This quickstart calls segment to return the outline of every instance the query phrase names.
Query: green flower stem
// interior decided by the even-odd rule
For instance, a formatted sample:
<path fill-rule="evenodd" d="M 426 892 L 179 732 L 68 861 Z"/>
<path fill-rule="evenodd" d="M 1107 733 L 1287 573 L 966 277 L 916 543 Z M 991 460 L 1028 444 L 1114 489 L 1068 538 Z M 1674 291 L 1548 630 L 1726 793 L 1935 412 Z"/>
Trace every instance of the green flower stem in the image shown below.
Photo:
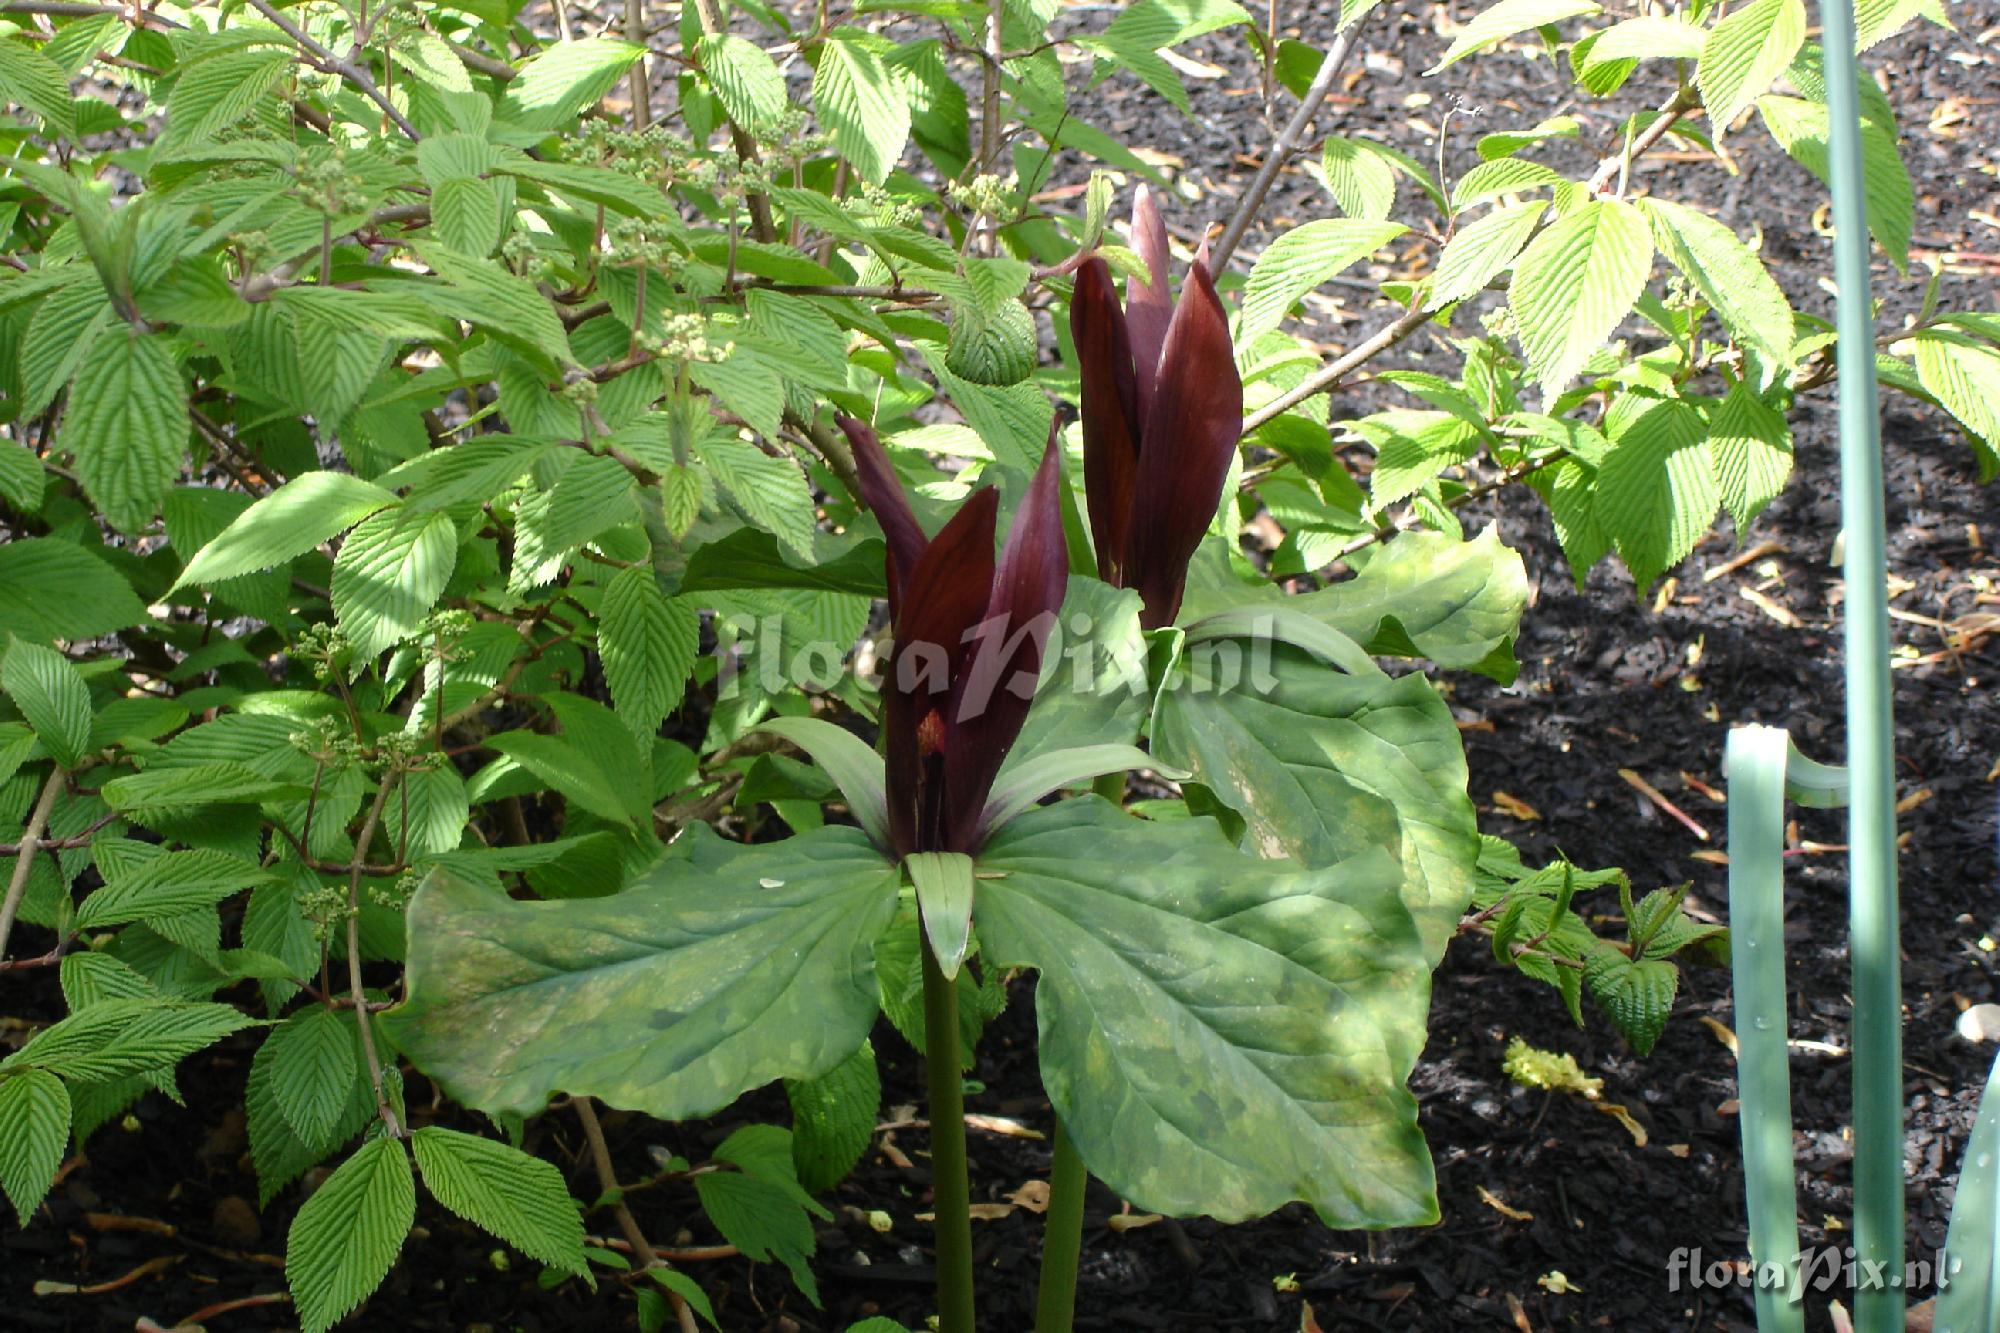
<path fill-rule="evenodd" d="M 922 946 L 922 958 L 933 1190 L 939 1333 L 974 1333 L 974 1302 L 968 1184 L 956 986 L 944 976 L 926 938 Z"/>
<path fill-rule="evenodd" d="M 1058 1119 L 1053 1138 L 1053 1158 L 1037 1310 L 1036 1333 L 1071 1333 L 1079 1266 L 1081 1224 L 1088 1174 L 1070 1136 Z"/>

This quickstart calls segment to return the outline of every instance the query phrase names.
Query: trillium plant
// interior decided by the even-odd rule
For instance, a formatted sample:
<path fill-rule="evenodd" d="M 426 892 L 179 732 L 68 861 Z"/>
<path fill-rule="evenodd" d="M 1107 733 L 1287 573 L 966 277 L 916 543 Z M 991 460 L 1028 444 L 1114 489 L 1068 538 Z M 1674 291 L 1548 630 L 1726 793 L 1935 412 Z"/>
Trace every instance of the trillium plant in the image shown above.
<path fill-rule="evenodd" d="M 934 1253 L 940 1327 L 976 1327 L 964 1100 L 988 1024 L 1032 995 L 1040 1087 L 1008 1087 L 1049 1141 L 1038 1329 L 1070 1327 L 1087 1181 L 1153 1213 L 1246 1220 L 1301 1200 L 1333 1228 L 1415 1227 L 1439 1212 L 1409 1079 L 1424 1040 L 1432 971 L 1460 934 L 1645 1054 L 1668 1018 L 1683 958 L 1719 941 L 1668 889 L 1522 855 L 1478 828 L 1447 673 L 1512 682 L 1528 573 L 1482 505 L 1532 491 L 1578 581 L 1607 563 L 1645 593 L 1727 514 L 1742 537 L 1790 475 L 1792 406 L 1839 376 L 1838 334 L 1724 222 L 1674 197 L 1649 154 L 1721 171 L 1723 134 L 1769 135 L 1801 189 L 1828 167 L 1828 65 L 1797 0 L 1616 17 L 1589 0 L 1482 4 L 1436 62 L 1352 60 L 1392 6 L 1357 0 L 1299 40 L 1278 9 L 1211 0 L 525 5 L 516 0 L 175 0 L 143 6 L 4 0 L 0 27 L 0 981 L 23 1024 L 0 1056 L 0 1184 L 22 1226 L 64 1227 L 62 1180 L 111 1197 L 116 1124 L 159 1159 L 166 1098 L 212 1119 L 239 1096 L 251 1170 L 302 1329 L 323 1333 L 371 1298 L 413 1238 L 419 1197 L 537 1263 L 551 1324 L 635 1317 L 643 1332 L 859 1303 L 816 1285 L 814 1223 L 877 1141 L 885 1061 L 923 1057 L 931 1195 L 886 1224 Z M 1953 418 L 1981 475 L 2000 470 L 2000 321 L 1917 274 L 1886 308 L 1915 312 L 1871 348 L 1882 383 Z M 1222 190 L 1092 123 L 1100 96 L 1189 115 L 1189 53 L 1260 86 L 1257 174 Z M 1532 50 L 1569 101 L 1562 116 L 1448 115 L 1418 152 L 1342 123 L 1337 87 L 1396 106 L 1459 95 L 1465 66 Z M 1889 99 L 1861 78 L 1868 237 L 1900 276 L 1911 262 L 1915 206 Z M 52 1246 L 53 1280 L 96 1283 L 102 1255 Z M 1626 937 L 1597 934 L 1575 904 L 1615 891 Z M 1336 278 L 1346 310 L 1335 349 L 1308 323 Z M 1933 10 L 1870 6 L 1863 47 Z M 1282 227 L 1259 214 L 1281 171 L 1302 190 Z"/>

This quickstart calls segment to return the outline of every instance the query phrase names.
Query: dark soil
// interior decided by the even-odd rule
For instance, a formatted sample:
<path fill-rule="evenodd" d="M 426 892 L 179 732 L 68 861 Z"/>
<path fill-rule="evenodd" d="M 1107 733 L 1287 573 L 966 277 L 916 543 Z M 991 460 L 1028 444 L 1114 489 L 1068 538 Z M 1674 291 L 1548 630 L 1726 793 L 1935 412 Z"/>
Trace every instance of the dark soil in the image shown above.
<path fill-rule="evenodd" d="M 1324 1330 L 1749 1329 L 1746 1291 L 1669 1289 L 1670 1255 L 1685 1246 L 1709 1264 L 1746 1257 L 1732 1057 L 1705 1019 L 1731 1024 L 1727 974 L 1693 969 L 1659 1049 L 1638 1060 L 1595 1012 L 1579 1032 L 1546 988 L 1496 968 L 1481 941 L 1461 939 L 1436 977 L 1429 1047 L 1414 1079 L 1440 1180 L 1441 1226 L 1375 1235 L 1326 1231 L 1302 1208 L 1234 1228 L 1197 1220 L 1113 1230 L 1120 1202 L 1098 1188 L 1087 1213 L 1079 1328 L 1298 1329 L 1307 1302 Z M 1681 775 L 1718 787 L 1726 728 L 1747 721 L 1785 725 L 1810 754 L 1837 761 L 1842 747 L 1839 582 L 1829 559 L 1838 521 L 1831 395 L 1819 395 L 1795 417 L 1799 475 L 1744 540 L 1779 542 L 1779 553 L 1710 582 L 1701 576 L 1738 549 L 1726 525 L 1686 563 L 1658 609 L 1608 564 L 1577 591 L 1533 496 L 1507 492 L 1490 516 L 1523 553 L 1538 591 L 1519 646 L 1525 670 L 1512 688 L 1452 679 L 1483 825 L 1541 855 L 1627 868 L 1640 890 L 1687 882 L 1690 909 L 1725 917 L 1725 870 L 1693 854 L 1723 846 L 1723 813 Z M 7 1327 L 117 1331 L 284 1288 L 280 1259 L 298 1188 L 258 1214 L 239 1112 L 250 1045 L 234 1042 L 183 1067 L 184 1108 L 149 1095 L 127 1127 L 102 1130 L 32 1229 L 0 1233 Z M 1908 843 L 1902 864 L 1911 1257 L 1931 1258 L 1942 1243 L 1958 1159 L 1992 1052 L 1953 1035 L 1962 1007 L 1996 998 L 1995 758 L 2000 758 L 1999 638 L 1952 657 L 1933 624 L 1897 620 L 1896 728 Z M 1994 189 L 1996 0 L 1953 5 L 1959 34 L 1926 29 L 1870 53 L 1897 107 L 1920 197 L 1918 249 L 1947 254 L 1946 306 L 1994 308 Z M 693 1265 L 728 1329 L 837 1330 L 877 1312 L 919 1328 L 929 1312 L 924 1132 L 900 1129 L 833 1193 L 816 1266 L 826 1307 L 815 1311 L 776 1268 L 729 1261 Z M 1478 134 L 1564 112 L 1586 118 L 1585 142 L 1559 145 L 1549 161 L 1579 169 L 1611 146 L 1615 121 L 1592 106 L 1569 106 L 1539 60 L 1476 61 L 1420 80 L 1442 49 L 1446 8 L 1391 6 L 1354 62 L 1346 124 L 1432 160 L 1439 114 L 1454 96 L 1478 116 L 1453 119 L 1445 160 L 1462 173 Z M 1806 1243 L 1840 1247 L 1850 1206 L 1844 858 L 1809 851 L 1789 861 L 1795 1103 Z M 1896 609 L 1942 622 L 1989 607 L 2000 586 L 2000 496 L 1974 484 L 1969 452 L 1941 418 L 1892 397 L 1885 423 Z M 634 1306 L 617 1288 L 540 1290 L 528 1265 L 426 1200 L 400 1265 L 351 1327 L 418 1330 L 630 1328 Z M 1187 127 L 1145 92 L 1114 82 L 1079 109 L 1109 130 L 1182 158 L 1195 196 L 1173 205 L 1178 233 L 1225 216 L 1269 138 L 1253 79 L 1226 39 L 1191 54 L 1235 65 L 1225 78 L 1193 84 L 1198 119 Z M 1828 313 L 1829 241 L 1812 224 L 1824 192 L 1752 127 L 1731 139 L 1740 176 L 1711 161 L 1670 163 L 1636 182 L 1710 205 L 1740 229 L 1757 223 L 1779 279 L 1802 306 Z M 1048 1127 L 1034 1065 L 1032 991 L 1025 981 L 983 1045 L 969 1109 Z M 1021 1211 L 976 1225 L 984 1329 L 1029 1328 L 1041 1221 Z M 622 1178 L 647 1176 L 653 1147 L 696 1155 L 743 1119 L 785 1120 L 783 1098 L 766 1091 L 710 1125 L 606 1118 Z M 1517 1089 L 1501 1072 L 1501 1051 L 1514 1035 L 1573 1056 L 1646 1131 L 1647 1145 L 1583 1100 Z M 1024 1137 L 973 1133 L 974 1198 L 995 1202 L 1048 1173 L 1046 1145 Z M 665 1188 L 632 1197 L 643 1228 L 660 1243 L 713 1244 L 691 1196 Z M 579 1197 L 597 1193 L 572 1122 L 558 1113 L 539 1123 L 530 1146 L 566 1166 Z M 920 1100 L 917 1060 L 887 1027 L 878 1036 L 889 1111 Z M 1264 216 L 1285 226 L 1329 212 L 1309 177 L 1285 175 Z M 1319 337 L 1352 342 L 1386 318 L 1337 286 Z M 10 986 L 7 1013 L 41 1021 L 60 1011 L 51 976 Z M 1619 779 L 1632 768 L 1708 829 L 1704 844 Z M 214 1329 L 285 1329 L 289 1307 L 268 1303 L 210 1317 Z M 1922 284 L 1877 268 L 1887 319 L 1913 307 Z M 1800 813 L 1805 842 L 1843 843 L 1838 814 Z M 1496 791 L 1529 803 L 1541 817 L 1524 823 L 1493 806 Z M 1636 80 L 1619 108 L 1653 103 L 1664 90 Z M 1743 596 L 1748 588 L 1798 616 L 1789 627 Z M 1325 42 L 1331 11 L 1317 11 L 1298 35 Z M 91 1295 L 49 1291 L 43 1284 L 114 1285 Z M 1825 1294 L 1810 1298 L 1813 1327 L 1826 1328 Z M 1378 404 L 1364 392 L 1339 405 L 1350 414 Z"/>

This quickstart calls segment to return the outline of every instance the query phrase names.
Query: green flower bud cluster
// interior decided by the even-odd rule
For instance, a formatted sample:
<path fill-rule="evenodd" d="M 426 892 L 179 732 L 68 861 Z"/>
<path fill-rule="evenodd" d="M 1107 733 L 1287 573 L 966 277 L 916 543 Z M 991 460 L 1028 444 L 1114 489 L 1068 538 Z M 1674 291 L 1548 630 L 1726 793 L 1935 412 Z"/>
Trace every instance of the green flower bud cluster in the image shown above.
<path fill-rule="evenodd" d="M 995 216 L 1008 206 L 1009 198 L 1018 188 L 1018 177 L 1011 173 L 1005 178 L 990 174 L 981 174 L 969 182 L 952 184 L 949 188 L 950 197 L 961 207 L 978 214 Z"/>
<path fill-rule="evenodd" d="M 644 220 L 627 218 L 608 222 L 606 228 L 607 258 L 615 265 L 641 264 L 653 269 L 669 269 L 678 255 L 665 238 L 649 228 Z"/>
<path fill-rule="evenodd" d="M 727 359 L 736 350 L 733 341 L 717 341 L 710 339 L 710 325 L 699 315 L 681 313 L 664 316 L 661 335 L 643 334 L 639 336 L 639 347 L 662 359 L 706 363 L 717 363 Z"/>
<path fill-rule="evenodd" d="M 369 206 L 370 196 L 365 180 L 348 166 L 344 149 L 335 144 L 329 151 L 312 155 L 301 161 L 294 172 L 307 202 L 329 213 L 345 213 L 363 211 Z"/>
<path fill-rule="evenodd" d="M 324 946 L 337 930 L 342 927 L 351 913 L 344 890 L 335 886 L 322 884 L 299 892 L 295 899 L 301 914 L 311 926 L 317 942 Z"/>
<path fill-rule="evenodd" d="M 351 662 L 353 651 L 351 641 L 333 624 L 317 624 L 308 627 L 300 635 L 293 649 L 293 656 L 312 661 L 315 679 L 324 684 Z"/>
<path fill-rule="evenodd" d="M 421 876 L 413 870 L 407 870 L 392 884 L 370 883 L 367 890 L 369 901 L 374 905 L 388 910 L 400 912 L 406 909 L 421 881 Z"/>

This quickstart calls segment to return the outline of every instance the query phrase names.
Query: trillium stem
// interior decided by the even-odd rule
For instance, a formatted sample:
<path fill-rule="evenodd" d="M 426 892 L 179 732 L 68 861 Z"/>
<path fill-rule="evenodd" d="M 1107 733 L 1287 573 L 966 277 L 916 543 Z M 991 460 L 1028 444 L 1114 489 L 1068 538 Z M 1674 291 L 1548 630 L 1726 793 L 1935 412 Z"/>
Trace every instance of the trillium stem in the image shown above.
<path fill-rule="evenodd" d="M 1079 1266 L 1083 1205 L 1089 1175 L 1067 1130 L 1058 1119 L 1053 1138 L 1053 1158 L 1037 1308 L 1036 1333 L 1071 1333 Z"/>
<path fill-rule="evenodd" d="M 940 1333 L 974 1333 L 974 1303 L 968 1182 L 956 986 L 946 979 L 926 937 L 922 945 L 923 984 L 935 1226 L 936 1276 Z"/>

